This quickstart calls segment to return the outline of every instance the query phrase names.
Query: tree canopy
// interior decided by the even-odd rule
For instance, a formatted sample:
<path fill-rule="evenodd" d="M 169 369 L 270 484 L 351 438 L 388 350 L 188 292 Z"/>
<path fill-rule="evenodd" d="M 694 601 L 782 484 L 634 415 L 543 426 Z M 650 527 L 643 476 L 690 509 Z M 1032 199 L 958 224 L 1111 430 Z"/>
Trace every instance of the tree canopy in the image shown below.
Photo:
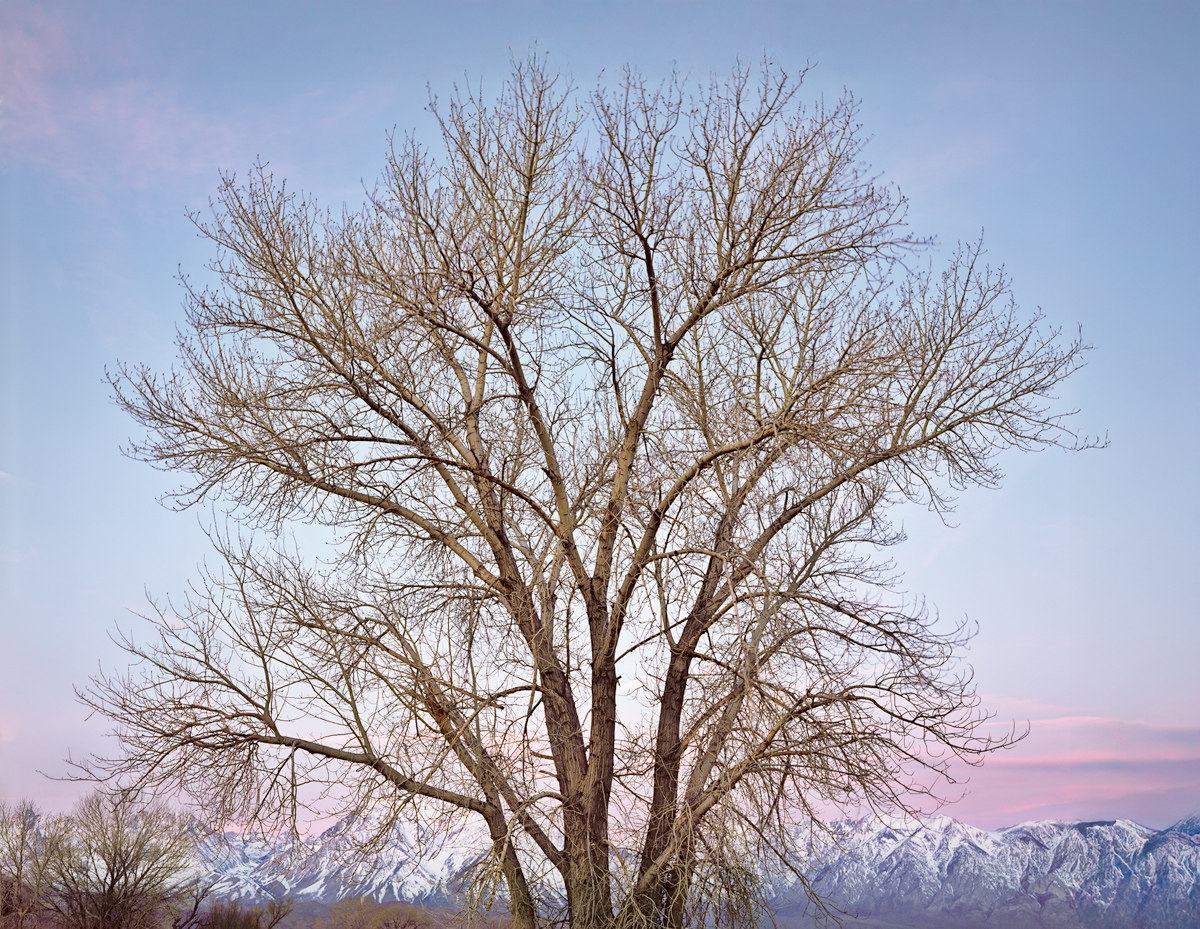
<path fill-rule="evenodd" d="M 216 250 L 208 286 L 189 284 L 175 370 L 123 366 L 112 378 L 118 401 L 145 429 L 132 454 L 184 476 L 175 502 L 220 501 L 242 529 L 213 535 L 225 563 L 150 615 L 158 635 L 125 640 L 140 665 L 94 682 L 84 698 L 115 721 L 123 753 L 92 768 L 133 787 L 190 793 L 215 820 L 280 824 L 317 811 L 474 818 L 491 840 L 481 875 L 493 874 L 521 929 L 567 918 L 572 927 L 676 926 L 745 917 L 767 859 L 787 867 L 797 827 L 839 805 L 908 810 L 961 760 L 973 761 L 1007 741 L 990 738 L 960 649 L 968 639 L 904 593 L 883 551 L 902 537 L 886 515 L 895 504 L 915 500 L 945 513 L 963 488 L 997 484 L 1002 450 L 1082 445 L 1052 401 L 1055 388 L 1080 365 L 1083 346 L 1014 306 L 1006 276 L 984 263 L 981 244 L 961 246 L 935 271 L 904 222 L 904 198 L 867 168 L 853 99 L 804 106 L 798 77 L 766 65 L 699 88 L 647 82 L 633 71 L 587 95 L 534 59 L 516 64 L 494 103 L 473 89 L 430 104 L 442 132 L 437 155 L 414 138 L 394 139 L 382 178 L 361 209 L 329 213 L 258 166 L 244 181 L 226 175 L 210 216 L 194 219 Z M 337 544 L 314 558 L 286 540 L 288 525 L 324 525 Z"/>

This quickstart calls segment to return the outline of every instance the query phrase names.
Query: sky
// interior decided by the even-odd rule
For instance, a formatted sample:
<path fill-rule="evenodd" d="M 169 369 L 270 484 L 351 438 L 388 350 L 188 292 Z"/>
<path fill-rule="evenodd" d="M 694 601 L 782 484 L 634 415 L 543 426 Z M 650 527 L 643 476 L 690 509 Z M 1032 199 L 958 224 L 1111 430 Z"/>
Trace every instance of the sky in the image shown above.
<path fill-rule="evenodd" d="M 1036 818 L 1129 819 L 1160 829 L 1200 809 L 1200 273 L 1200 3 L 715 2 L 441 3 L 0 3 L 0 798 L 35 797 L 46 809 L 65 809 L 89 787 L 65 780 L 66 760 L 109 748 L 104 719 L 88 718 L 72 692 L 98 670 L 126 664 L 109 637 L 153 596 L 182 591 L 208 553 L 204 512 L 173 513 L 156 501 L 173 479 L 121 454 L 134 426 L 114 405 L 104 374 L 120 360 L 169 367 L 181 312 L 180 272 L 202 280 L 212 250 L 198 239 L 187 214 L 205 210 L 223 170 L 244 173 L 256 160 L 332 207 L 357 202 L 382 169 L 389 131 L 436 142 L 426 102 L 468 81 L 494 93 L 511 64 L 535 47 L 586 90 L 632 63 L 653 79 L 676 72 L 700 81 L 767 56 L 789 72 L 812 64 L 803 92 L 813 100 L 851 94 L 859 102 L 868 162 L 908 198 L 912 232 L 937 237 L 939 255 L 983 233 L 990 262 L 1006 266 L 1020 305 L 1094 345 L 1087 365 L 1060 393 L 1082 432 L 1108 437 L 1107 449 L 1007 456 L 1002 489 L 966 493 L 948 527 L 918 508 L 900 514 L 910 538 L 893 553 L 908 586 L 950 619 L 967 618 L 980 629 L 969 654 L 980 694 L 1001 723 L 1030 724 L 1030 737 L 954 786 L 945 813 L 988 829 Z"/>

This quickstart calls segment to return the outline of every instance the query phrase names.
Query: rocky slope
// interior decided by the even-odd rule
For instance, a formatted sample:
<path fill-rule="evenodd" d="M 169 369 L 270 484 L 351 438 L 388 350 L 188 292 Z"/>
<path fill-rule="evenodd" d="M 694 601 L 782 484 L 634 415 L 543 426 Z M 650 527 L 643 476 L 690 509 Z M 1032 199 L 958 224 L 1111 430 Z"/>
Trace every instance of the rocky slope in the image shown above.
<path fill-rule="evenodd" d="M 836 846 L 810 846 L 808 871 L 816 890 L 869 925 L 966 929 L 1194 929 L 1200 926 L 1200 816 L 1157 832 L 1128 821 L 1080 823 L 1057 821 L 1030 822 L 994 831 L 978 829 L 943 816 L 910 828 L 856 822 L 837 824 L 842 836 Z M 283 894 L 301 900 L 329 902 L 348 893 L 365 894 L 383 902 L 400 900 L 435 905 L 453 901 L 457 879 L 478 852 L 481 836 L 465 830 L 435 837 L 409 826 L 398 826 L 384 850 L 355 863 L 344 852 L 365 827 L 342 823 L 306 841 L 299 853 L 280 841 L 249 840 L 232 833 L 205 846 L 205 860 L 219 896 L 254 899 Z M 781 921 L 798 927 L 810 924 L 802 891 L 781 885 L 773 890 Z"/>

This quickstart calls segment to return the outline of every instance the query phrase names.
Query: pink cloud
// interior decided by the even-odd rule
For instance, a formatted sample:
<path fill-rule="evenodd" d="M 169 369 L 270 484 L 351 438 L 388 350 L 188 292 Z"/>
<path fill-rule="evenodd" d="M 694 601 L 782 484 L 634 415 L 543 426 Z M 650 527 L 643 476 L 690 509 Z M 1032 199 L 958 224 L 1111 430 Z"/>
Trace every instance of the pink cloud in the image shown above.
<path fill-rule="evenodd" d="M 980 826 L 991 828 L 1031 819 L 1131 819 L 1153 827 L 1163 827 L 1200 810 L 1200 726 L 1163 725 L 1101 717 L 1074 716 L 1032 720 L 1029 737 L 1010 750 L 989 758 L 981 769 L 962 772 L 967 783 L 965 796 L 945 809 L 948 814 Z"/>
<path fill-rule="evenodd" d="M 163 176 L 202 171 L 211 177 L 233 150 L 236 133 L 222 121 L 182 106 L 170 90 L 137 81 L 91 83 L 72 73 L 75 50 L 62 21 L 39 7 L 9 7 L 0 22 L 0 126 L 6 159 L 46 168 L 73 182 L 92 183 L 99 176 L 115 176 L 125 185 L 140 187 L 159 182 Z"/>
<path fill-rule="evenodd" d="M 46 78 L 67 56 L 67 42 L 62 22 L 49 16 L 43 10 L 8 6 L 0 12 L 0 136 L 6 145 L 20 146 L 33 137 L 51 138 L 58 133 L 58 120 L 48 98 Z"/>
<path fill-rule="evenodd" d="M 97 194 L 112 188 L 122 191 L 168 187 L 185 197 L 206 197 L 216 186 L 218 169 L 245 170 L 261 154 L 275 164 L 302 149 L 305 165 L 320 162 L 324 145 L 335 147 L 347 127 L 369 114 L 371 126 L 395 93 L 394 86 L 366 86 L 346 95 L 312 90 L 266 105 L 247 99 L 191 106 L 177 84 L 96 45 L 67 27 L 71 24 L 48 8 L 0 5 L 0 162 L 31 166 Z M 385 124 L 380 122 L 377 137 L 382 152 Z M 356 179 L 349 193 L 359 191 Z"/>
<path fill-rule="evenodd" d="M 901 146 L 887 172 L 889 177 L 900 180 L 902 189 L 909 195 L 943 189 L 948 185 L 1005 169 L 1018 131 L 1019 120 L 1012 104 L 1007 102 L 1012 91 L 1010 86 L 1002 94 L 993 82 L 953 80 L 936 86 L 929 101 L 938 115 L 924 123 L 912 125 L 896 134 Z M 992 106 L 985 108 L 980 106 L 980 99 L 987 99 Z M 989 115 L 986 121 L 979 115 L 984 112 Z"/>

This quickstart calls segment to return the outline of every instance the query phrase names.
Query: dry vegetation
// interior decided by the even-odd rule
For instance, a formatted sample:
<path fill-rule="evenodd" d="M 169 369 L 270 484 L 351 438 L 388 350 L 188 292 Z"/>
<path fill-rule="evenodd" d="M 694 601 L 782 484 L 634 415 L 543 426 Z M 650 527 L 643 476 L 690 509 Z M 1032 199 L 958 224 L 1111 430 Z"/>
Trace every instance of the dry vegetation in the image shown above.
<path fill-rule="evenodd" d="M 208 887 L 195 878 L 195 824 L 157 806 L 134 806 L 128 799 L 94 794 L 83 800 L 69 816 L 46 816 L 30 800 L 13 805 L 0 802 L 0 929 L 450 929 L 464 925 L 457 911 L 399 903 L 381 904 L 361 896 L 326 905 L 275 900 L 264 904 L 212 899 Z M 507 919 L 483 915 L 471 921 L 472 929 L 507 929 Z"/>
<path fill-rule="evenodd" d="M 403 902 L 379 903 L 368 898 L 356 897 L 337 902 L 329 906 L 327 915 L 316 920 L 313 929 L 509 929 L 511 922 L 507 915 L 495 914 L 467 913 L 446 908 L 431 908 Z"/>
<path fill-rule="evenodd" d="M 95 793 L 83 798 L 69 815 L 45 816 L 28 800 L 14 806 L 0 803 L 0 917 L 10 929 L 51 926 L 61 929 L 160 929 L 165 925 L 185 929 L 193 924 L 205 892 L 194 873 L 196 835 L 190 820 L 159 805 L 138 804 L 126 796 Z"/>

